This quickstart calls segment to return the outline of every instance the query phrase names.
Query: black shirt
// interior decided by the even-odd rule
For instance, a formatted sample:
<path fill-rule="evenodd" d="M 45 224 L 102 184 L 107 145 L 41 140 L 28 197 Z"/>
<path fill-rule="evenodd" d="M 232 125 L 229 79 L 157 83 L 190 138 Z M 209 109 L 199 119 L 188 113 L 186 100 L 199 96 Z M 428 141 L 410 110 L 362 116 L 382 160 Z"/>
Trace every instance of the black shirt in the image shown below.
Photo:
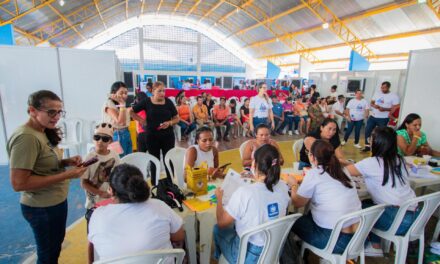
<path fill-rule="evenodd" d="M 305 144 L 304 143 L 300 151 L 300 161 L 302 161 L 310 164 L 310 163 L 306 150 Z M 329 141 L 335 150 L 340 146 L 340 141 L 338 133 L 335 133 L 335 134 Z M 312 137 L 316 139 L 321 139 L 320 130 L 319 126 L 318 128 L 308 134 L 306 137 Z"/>
<path fill-rule="evenodd" d="M 245 115 L 249 115 L 249 108 L 248 108 L 243 105 L 244 106 L 241 106 L 240 110 L 244 110 L 243 111 Z"/>
<path fill-rule="evenodd" d="M 147 135 L 150 134 L 171 135 L 174 136 L 173 128 L 170 126 L 166 129 L 156 130 L 162 123 L 169 121 L 178 114 L 177 110 L 172 101 L 165 97 L 165 104 L 162 105 L 158 104 L 154 104 L 151 102 L 151 98 L 146 98 L 141 101 L 133 106 L 133 111 L 136 113 L 145 110 L 146 114 L 146 129 Z"/>
<path fill-rule="evenodd" d="M 205 100 L 203 103 L 203 104 L 207 106 L 208 114 L 210 117 L 211 115 L 211 110 L 214 106 L 215 105 L 215 101 L 211 99 L 210 101 Z"/>

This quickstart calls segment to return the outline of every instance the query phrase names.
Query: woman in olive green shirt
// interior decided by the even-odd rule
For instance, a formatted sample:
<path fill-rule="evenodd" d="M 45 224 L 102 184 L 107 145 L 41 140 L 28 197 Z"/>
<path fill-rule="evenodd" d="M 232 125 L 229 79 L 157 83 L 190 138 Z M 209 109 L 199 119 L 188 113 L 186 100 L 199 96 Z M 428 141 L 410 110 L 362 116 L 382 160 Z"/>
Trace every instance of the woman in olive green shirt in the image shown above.
<path fill-rule="evenodd" d="M 29 120 L 23 125 L 16 129 L 8 141 L 7 149 L 10 160 L 10 178 L 13 189 L 21 194 L 20 202 L 23 216 L 29 223 L 33 231 L 37 247 L 38 263 L 57 263 L 65 233 L 67 213 L 67 198 L 69 179 L 80 177 L 85 172 L 86 168 L 81 166 L 81 158 L 77 156 L 67 159 L 60 159 L 57 146 L 61 139 L 60 132 L 56 125 L 59 120 L 65 113 L 62 109 L 63 105 L 60 98 L 51 91 L 41 90 L 29 95 L 28 106 Z M 75 166 L 71 169 L 65 170 L 65 166 Z"/>
<path fill-rule="evenodd" d="M 397 135 L 398 151 L 400 155 L 404 156 L 419 155 L 423 155 L 440 156 L 440 152 L 432 149 L 428 143 L 426 134 L 421 130 L 421 118 L 418 114 L 412 113 L 406 116 L 406 117 L 397 131 Z"/>

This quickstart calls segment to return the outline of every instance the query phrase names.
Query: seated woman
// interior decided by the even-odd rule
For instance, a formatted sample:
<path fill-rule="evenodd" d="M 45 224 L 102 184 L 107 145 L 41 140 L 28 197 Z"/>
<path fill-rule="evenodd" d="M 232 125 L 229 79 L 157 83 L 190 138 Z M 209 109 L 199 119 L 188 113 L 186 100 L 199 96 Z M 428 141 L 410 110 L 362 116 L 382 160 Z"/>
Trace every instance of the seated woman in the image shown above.
<path fill-rule="evenodd" d="M 244 129 L 246 133 L 246 137 L 251 137 L 251 132 L 249 128 L 249 108 L 250 100 L 251 99 L 247 98 L 244 100 L 244 104 L 241 106 L 240 111 L 241 121 L 243 128 Z"/>
<path fill-rule="evenodd" d="M 177 104 L 176 108 L 179 116 L 179 120 L 178 125 L 180 126 L 181 132 L 181 136 L 182 136 L 181 140 L 185 141 L 188 139 L 188 135 L 196 128 L 196 123 L 193 118 L 190 108 L 190 107 L 187 102 L 187 98 L 186 97 L 182 97 L 177 102 L 176 100 Z"/>
<path fill-rule="evenodd" d="M 326 118 L 318 128 L 308 134 L 304 139 L 304 143 L 300 151 L 300 155 L 299 170 L 303 169 L 305 167 L 312 167 L 308 157 L 308 153 L 312 145 L 317 139 L 321 139 L 330 143 L 335 151 L 335 154 L 341 164 L 345 166 L 352 163 L 346 161 L 343 155 L 342 150 L 340 146 L 339 131 L 337 124 L 335 120 L 330 118 Z"/>
<path fill-rule="evenodd" d="M 248 140 L 243 152 L 242 163 L 243 167 L 249 167 L 252 165 L 253 157 L 253 153 L 259 148 L 263 145 L 269 144 L 273 146 L 278 150 L 280 157 L 279 162 L 281 166 L 285 163 L 282 155 L 280 151 L 279 152 L 279 147 L 276 141 L 270 138 L 270 129 L 268 125 L 264 124 L 259 124 L 256 128 L 256 138 Z"/>
<path fill-rule="evenodd" d="M 440 151 L 433 150 L 428 143 L 426 134 L 421 130 L 422 121 L 420 115 L 413 113 L 408 114 L 397 131 L 397 137 L 398 153 L 403 156 L 419 155 L 423 155 L 440 156 Z"/>
<path fill-rule="evenodd" d="M 346 167 L 352 176 L 364 176 L 367 189 L 372 199 L 372 202 L 364 203 L 364 207 L 372 206 L 375 204 L 388 204 L 392 206 L 386 208 L 382 215 L 377 221 L 374 227 L 380 230 L 388 230 L 390 227 L 400 206 L 409 199 L 416 197 L 415 193 L 411 188 L 408 177 L 408 172 L 405 166 L 405 160 L 397 153 L 397 137 L 396 133 L 392 128 L 386 127 L 378 127 L 373 131 L 372 138 L 372 156 L 352 165 Z M 400 226 L 397 231 L 396 235 L 405 235 L 418 214 L 416 210 L 416 205 L 409 207 Z M 380 251 L 380 238 L 374 234 L 370 234 L 370 239 L 372 246 L 367 246 L 367 251 L 374 252 L 374 248 Z"/>
<path fill-rule="evenodd" d="M 288 188 L 285 183 L 280 182 L 280 157 L 278 149 L 271 145 L 267 144 L 255 151 L 255 159 L 252 164 L 252 169 L 255 171 L 254 176 L 256 183 L 244 186 L 237 189 L 232 195 L 228 204 L 223 206 L 223 191 L 218 187 L 216 191 L 217 201 L 216 217 L 217 215 L 217 224 L 214 228 L 215 251 L 214 256 L 217 260 L 221 254 L 227 259 L 228 263 L 236 263 L 239 252 L 240 236 L 247 230 L 255 227 L 269 221 L 277 219 L 286 215 L 286 211 L 289 201 Z M 245 263 L 257 263 L 261 253 L 265 244 L 265 238 L 263 234 L 257 234 L 250 237 L 246 254 Z"/>
<path fill-rule="evenodd" d="M 215 146 L 213 131 L 209 127 L 203 126 L 196 130 L 196 134 L 195 139 L 196 144 L 189 147 L 186 151 L 184 166 L 188 166 L 192 168 L 196 167 L 200 167 L 202 163 L 206 163 L 208 167 L 210 173 L 209 174 L 215 177 L 223 177 L 223 170 L 218 170 L 219 164 L 219 159 L 218 150 Z M 185 179 L 186 182 L 186 176 Z"/>
<path fill-rule="evenodd" d="M 310 130 L 312 130 L 312 131 L 319 127 L 319 126 L 325 118 L 320 106 L 319 105 L 320 99 L 319 99 L 316 97 L 311 97 L 310 101 L 310 105 L 308 109 L 308 114 L 310 118 L 311 121 L 310 126 Z"/>
<path fill-rule="evenodd" d="M 122 164 L 115 167 L 109 177 L 110 191 L 115 203 L 97 208 L 92 215 L 89 225 L 89 230 L 88 239 L 90 243 L 89 254 L 89 261 L 94 259 L 93 252 L 96 251 L 100 259 L 109 259 L 148 250 L 173 249 L 171 242 L 183 241 L 184 237 L 183 221 L 173 210 L 162 201 L 155 199 L 149 199 L 150 193 L 150 188 L 144 179 L 140 170 L 134 166 L 126 164 Z"/>
<path fill-rule="evenodd" d="M 326 246 L 332 232 L 339 218 L 346 214 L 361 210 L 361 204 L 354 183 L 350 177 L 345 174 L 339 161 L 336 157 L 333 146 L 327 141 L 319 139 L 314 141 L 311 147 L 308 155 L 311 163 L 314 165 L 314 169 L 309 170 L 300 187 L 294 177 L 288 177 L 288 183 L 291 187 L 291 196 L 293 203 L 296 208 L 303 207 L 311 200 L 311 209 L 309 213 L 299 218 L 293 226 L 292 231 L 306 242 L 318 248 L 322 249 Z M 334 248 L 333 253 L 340 254 L 344 251 L 347 245 L 350 241 L 357 227 L 359 219 L 352 219 L 344 223 L 342 231 Z"/>
<path fill-rule="evenodd" d="M 230 124 L 231 125 L 233 138 L 236 139 L 239 135 L 239 127 L 242 127 L 242 124 L 240 120 L 239 116 L 237 112 L 237 103 L 235 99 L 231 99 L 229 103 L 230 113 L 229 118 L 228 116 L 228 121 Z"/>

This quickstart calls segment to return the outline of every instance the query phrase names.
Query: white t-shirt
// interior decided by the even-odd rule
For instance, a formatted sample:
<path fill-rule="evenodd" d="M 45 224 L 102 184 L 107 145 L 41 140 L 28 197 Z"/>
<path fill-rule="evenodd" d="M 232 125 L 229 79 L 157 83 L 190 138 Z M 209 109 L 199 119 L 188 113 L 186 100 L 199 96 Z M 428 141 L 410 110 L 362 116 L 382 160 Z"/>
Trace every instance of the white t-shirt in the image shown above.
<path fill-rule="evenodd" d="M 387 204 L 399 206 L 409 199 L 416 197 L 414 191 L 411 189 L 407 171 L 403 168 L 402 174 L 405 184 L 401 184 L 396 175 L 395 187 L 392 187 L 392 183 L 391 174 L 386 185 L 382 187 L 382 183 L 384 175 L 384 167 L 383 158 L 369 157 L 355 164 L 356 169 L 364 176 L 367 189 L 371 196 L 375 204 Z M 410 210 L 416 208 L 413 205 Z"/>
<path fill-rule="evenodd" d="M 156 199 L 150 198 L 146 202 L 140 203 L 118 204 L 111 204 L 97 208 L 92 215 L 89 225 L 89 230 L 88 239 L 93 245 L 100 259 L 107 259 L 140 252 L 146 250 L 173 249 L 170 239 L 170 233 L 176 233 L 182 226 L 183 221 L 174 211 L 163 202 Z"/>
<path fill-rule="evenodd" d="M 344 112 L 345 103 L 341 103 L 338 101 L 334 103 L 331 108 L 331 114 L 336 115 L 336 111 L 338 111 L 342 113 Z"/>
<path fill-rule="evenodd" d="M 338 94 L 335 90 L 335 92 L 330 92 L 330 96 L 336 98 L 337 100 Z"/>
<path fill-rule="evenodd" d="M 272 103 L 270 99 L 268 97 L 267 101 L 263 96 L 263 98 L 257 95 L 251 98 L 249 107 L 250 109 L 254 109 L 254 117 L 263 118 L 268 118 L 269 114 L 269 110 L 273 108 Z"/>
<path fill-rule="evenodd" d="M 343 215 L 361 210 L 361 204 L 355 187 L 351 188 L 347 188 L 340 182 L 331 177 L 327 172 L 322 173 L 322 168 L 312 168 L 304 178 L 297 192 L 297 194 L 305 198 L 311 199 L 311 211 L 313 219 L 318 226 L 329 229 L 334 229 L 336 223 Z M 347 227 L 359 221 L 357 218 L 345 222 L 344 227 Z M 351 185 L 355 186 L 353 181 Z"/>
<path fill-rule="evenodd" d="M 87 167 L 87 169 L 81 178 L 89 180 L 95 187 L 102 191 L 107 191 L 109 188 L 109 178 L 111 170 L 116 166 L 120 164 L 120 159 L 118 154 L 114 150 L 110 150 L 110 153 L 107 155 L 100 155 L 95 152 L 97 151 L 92 151 L 84 158 L 84 162 L 93 157 L 97 156 L 99 161 Z M 88 209 L 92 208 L 97 203 L 104 199 L 99 196 L 86 191 L 86 197 L 85 208 Z"/>
<path fill-rule="evenodd" d="M 113 128 L 119 129 L 124 128 L 129 126 L 130 122 L 130 112 L 126 110 L 125 111 L 126 115 L 125 124 L 123 125 L 116 124 L 116 122 L 112 117 L 112 116 L 105 111 L 108 109 L 113 109 L 117 111 L 118 114 L 120 110 L 119 110 L 118 106 L 114 103 L 114 101 L 110 99 L 107 99 L 103 106 L 102 111 L 102 120 L 103 122 L 112 124 L 115 127 Z"/>
<path fill-rule="evenodd" d="M 369 109 L 369 105 L 367 101 L 364 99 L 359 100 L 355 98 L 352 98 L 348 103 L 346 108 L 349 109 L 349 113 L 352 121 L 359 121 L 364 119 L 366 111 L 366 109 Z"/>
<path fill-rule="evenodd" d="M 196 149 L 197 157 L 193 166 L 197 168 L 200 167 L 202 163 L 206 163 L 208 166 L 208 168 L 213 168 L 214 166 L 214 152 L 211 148 L 211 150 L 207 152 L 201 150 L 199 146 L 199 145 L 196 144 L 189 147 L 188 150 L 192 148 Z M 186 163 L 186 160 L 184 160 L 184 167 Z"/>
<path fill-rule="evenodd" d="M 259 182 L 250 185 L 242 186 L 233 193 L 225 209 L 235 220 L 235 225 L 236 231 L 239 236 L 249 229 L 269 221 L 274 220 L 286 215 L 286 211 L 290 198 L 288 192 L 288 186 L 283 182 L 279 181 L 273 188 L 273 192 L 269 191 L 264 184 Z M 249 242 L 257 246 L 263 246 L 265 243 L 265 239 L 263 234 L 257 234 L 250 237 Z"/>
<path fill-rule="evenodd" d="M 397 105 L 401 102 L 397 94 L 390 92 L 386 94 L 385 94 L 381 91 L 377 91 L 374 95 L 372 99 L 372 101 L 374 101 L 376 105 L 386 108 L 390 108 L 395 105 Z M 386 111 L 382 112 L 375 108 L 372 108 L 372 116 L 378 118 L 388 118 L 389 112 L 390 111 Z"/>

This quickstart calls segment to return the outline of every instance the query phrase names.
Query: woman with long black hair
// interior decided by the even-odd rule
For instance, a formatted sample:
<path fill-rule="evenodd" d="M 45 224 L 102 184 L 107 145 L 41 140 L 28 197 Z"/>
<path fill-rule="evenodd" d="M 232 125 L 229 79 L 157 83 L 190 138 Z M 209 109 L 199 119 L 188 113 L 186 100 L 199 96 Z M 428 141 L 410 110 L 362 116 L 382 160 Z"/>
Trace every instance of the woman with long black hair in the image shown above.
<path fill-rule="evenodd" d="M 335 154 L 332 144 L 324 140 L 319 139 L 314 141 L 308 154 L 311 163 L 313 167 L 307 174 L 300 187 L 294 177 L 288 177 L 288 183 L 291 187 L 291 196 L 294 206 L 298 208 L 305 206 L 310 200 L 311 204 L 311 209 L 309 213 L 299 218 L 293 226 L 292 231 L 303 240 L 316 247 L 323 249 L 327 244 L 331 234 L 339 218 L 346 214 L 361 210 L 361 204 L 354 184 L 351 178 L 345 174 L 339 161 Z M 358 219 L 352 219 L 344 224 L 342 231 L 336 244 L 333 252 L 339 254 L 343 252 L 350 241 L 357 227 Z"/>
<path fill-rule="evenodd" d="M 172 101 L 165 97 L 165 84 L 159 81 L 153 84 L 152 97 L 146 98 L 133 106 L 133 111 L 136 113 L 145 110 L 147 115 L 146 122 L 146 132 L 147 136 L 146 141 L 147 152 L 159 159 L 161 152 L 165 158 L 166 153 L 175 146 L 175 138 L 173 129 L 173 125 L 176 125 L 179 121 L 178 111 Z M 152 175 L 152 182 L 156 182 L 155 179 L 160 175 Z M 171 176 L 167 169 L 166 170 L 168 179 L 171 180 Z"/>
<path fill-rule="evenodd" d="M 364 176 L 367 189 L 373 201 L 364 203 L 364 207 L 368 207 L 377 204 L 387 204 L 392 206 L 387 207 L 376 223 L 374 227 L 381 230 L 388 230 L 394 220 L 396 214 L 399 209 L 398 207 L 409 199 L 416 197 L 414 192 L 411 188 L 408 177 L 408 174 L 403 157 L 398 154 L 397 145 L 397 134 L 392 128 L 386 127 L 378 127 L 373 131 L 372 138 L 372 157 L 367 158 L 353 165 L 346 166 L 352 176 Z M 396 235 L 405 235 L 418 214 L 415 204 L 408 209 L 400 226 L 397 231 Z M 370 235 L 371 246 L 367 247 L 368 251 L 381 254 L 380 245 L 380 238 L 373 234 Z"/>
<path fill-rule="evenodd" d="M 217 224 L 214 228 L 215 258 L 218 259 L 222 253 L 229 263 L 236 263 L 239 252 L 240 235 L 247 230 L 269 221 L 277 219 L 286 215 L 286 210 L 289 202 L 288 189 L 285 183 L 280 182 L 280 154 L 276 147 L 266 144 L 255 151 L 252 166 L 256 183 L 238 188 L 232 195 L 228 203 L 224 207 L 222 202 L 223 196 L 223 192 L 219 187 L 216 191 L 217 201 L 216 217 L 217 215 Z M 245 263 L 257 263 L 265 244 L 265 236 L 262 234 L 258 234 L 251 237 L 247 248 Z M 231 227 L 235 223 L 235 228 Z"/>
<path fill-rule="evenodd" d="M 20 203 L 23 216 L 30 225 L 36 241 L 38 263 L 57 263 L 65 233 L 68 207 L 67 202 L 67 197 L 70 179 L 79 178 L 88 168 L 80 166 L 82 159 L 78 156 L 63 160 L 57 146 L 61 140 L 61 130 L 56 126 L 60 118 L 64 117 L 63 104 L 60 98 L 53 92 L 46 90 L 40 90 L 30 95 L 28 101 L 28 109 L 29 119 L 25 124 L 16 129 L 8 141 L 7 149 L 10 160 L 10 176 L 11 184 L 14 190 L 21 193 Z M 74 166 L 70 169 L 64 170 L 66 166 Z"/>

